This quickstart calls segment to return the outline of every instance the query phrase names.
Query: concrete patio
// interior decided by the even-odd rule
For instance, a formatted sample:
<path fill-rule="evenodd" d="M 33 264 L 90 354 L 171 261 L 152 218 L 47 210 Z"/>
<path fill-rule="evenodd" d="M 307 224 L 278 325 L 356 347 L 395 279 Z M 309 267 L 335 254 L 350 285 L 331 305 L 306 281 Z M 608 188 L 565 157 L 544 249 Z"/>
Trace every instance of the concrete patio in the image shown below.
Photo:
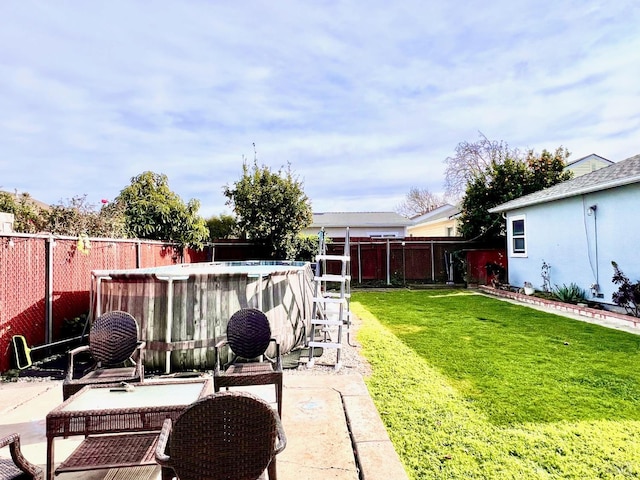
<path fill-rule="evenodd" d="M 286 449 L 277 457 L 278 479 L 285 480 L 325 479 L 348 480 L 400 480 L 408 478 L 375 408 L 360 374 L 320 375 L 284 372 L 283 423 L 288 441 Z M 0 435 L 16 432 L 20 434 L 23 454 L 30 461 L 44 467 L 46 463 L 46 443 L 45 420 L 47 413 L 62 402 L 62 382 L 58 380 L 0 382 Z M 160 467 L 137 467 L 62 474 L 57 478 L 72 480 L 80 479 L 93 480 L 160 479 Z M 78 437 L 56 440 L 56 464 L 66 458 L 81 441 Z M 252 387 L 247 389 L 271 402 L 275 400 L 270 388 Z M 9 453 L 5 447 L 0 454 L 7 457 Z"/>

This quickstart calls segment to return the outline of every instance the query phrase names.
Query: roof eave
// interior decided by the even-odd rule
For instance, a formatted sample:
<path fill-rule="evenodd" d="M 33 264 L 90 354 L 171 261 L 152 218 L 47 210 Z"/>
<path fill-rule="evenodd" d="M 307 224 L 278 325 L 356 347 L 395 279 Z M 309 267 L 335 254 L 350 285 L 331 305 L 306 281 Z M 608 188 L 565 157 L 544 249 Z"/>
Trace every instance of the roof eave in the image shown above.
<path fill-rule="evenodd" d="M 635 176 L 623 179 L 618 179 L 608 182 L 581 188 L 568 192 L 549 197 L 536 199 L 514 206 L 509 205 L 512 201 L 499 205 L 488 210 L 489 213 L 500 213 L 550 202 L 595 192 L 632 184 L 640 182 L 640 175 Z"/>

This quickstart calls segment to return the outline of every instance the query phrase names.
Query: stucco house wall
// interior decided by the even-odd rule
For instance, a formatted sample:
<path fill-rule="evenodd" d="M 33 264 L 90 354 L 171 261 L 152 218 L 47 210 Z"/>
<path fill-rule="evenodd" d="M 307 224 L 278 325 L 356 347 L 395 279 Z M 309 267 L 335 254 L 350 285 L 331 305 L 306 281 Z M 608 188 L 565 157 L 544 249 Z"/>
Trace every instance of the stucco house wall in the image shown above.
<path fill-rule="evenodd" d="M 446 204 L 438 207 L 426 213 L 413 218 L 412 219 L 413 224 L 407 227 L 407 235 L 415 237 L 437 237 L 458 236 L 457 221 L 457 217 L 460 212 L 459 208 L 453 205 Z"/>
<path fill-rule="evenodd" d="M 550 281 L 551 287 L 574 283 L 587 291 L 587 299 L 607 304 L 613 304 L 612 295 L 619 288 L 612 282 L 613 270 L 611 262 L 615 261 L 630 280 L 634 282 L 640 280 L 640 223 L 637 219 L 640 211 L 640 154 L 625 160 L 532 194 L 524 196 L 493 208 L 488 211 L 502 214 L 506 217 L 507 235 L 508 283 L 515 286 L 521 286 L 526 282 L 531 282 L 536 289 L 542 289 L 543 281 L 541 274 L 543 261 L 550 265 Z"/>
<path fill-rule="evenodd" d="M 427 224 L 408 227 L 407 232 L 409 236 L 416 237 L 437 237 L 458 236 L 455 220 L 444 220 Z"/>
<path fill-rule="evenodd" d="M 509 284 L 521 286 L 526 281 L 531 282 L 536 289 L 542 290 L 543 280 L 541 275 L 543 261 L 550 265 L 550 282 L 552 287 L 575 283 L 587 291 L 588 299 L 605 303 L 612 303 L 611 296 L 618 289 L 611 281 L 613 273 L 611 261 L 616 261 L 623 272 L 633 281 L 640 279 L 640 222 L 634 221 L 632 212 L 640 212 L 640 183 L 515 210 L 507 213 Z M 523 216 L 525 220 L 525 232 L 526 256 L 515 256 L 512 249 L 513 235 L 513 220 Z M 593 284 L 599 284 L 599 292 L 590 290 Z M 589 208 L 595 204 L 595 211 Z M 600 293 L 602 297 L 593 295 Z"/>

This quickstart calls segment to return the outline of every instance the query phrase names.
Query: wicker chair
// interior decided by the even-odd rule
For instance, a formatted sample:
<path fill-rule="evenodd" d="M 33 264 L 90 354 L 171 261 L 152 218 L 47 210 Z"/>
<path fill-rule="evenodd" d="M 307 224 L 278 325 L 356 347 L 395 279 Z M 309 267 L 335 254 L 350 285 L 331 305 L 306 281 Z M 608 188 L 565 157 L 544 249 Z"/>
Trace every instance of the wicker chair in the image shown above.
<path fill-rule="evenodd" d="M 69 364 L 66 378 L 63 383 L 63 399 L 65 400 L 86 385 L 125 382 L 141 382 L 144 378 L 143 358 L 145 342 L 139 341 L 139 331 L 138 324 L 134 317 L 128 313 L 120 311 L 111 311 L 100 316 L 94 321 L 89 334 L 89 344 L 74 349 L 69 352 Z M 80 378 L 74 378 L 75 359 L 80 352 L 89 352 L 96 363 L 95 368 Z M 132 362 L 133 366 L 122 366 Z"/>
<path fill-rule="evenodd" d="M 163 468 L 163 479 L 171 478 L 166 469 L 171 468 L 179 480 L 251 480 L 264 479 L 267 471 L 269 480 L 277 480 L 276 463 L 275 456 L 286 448 L 286 438 L 280 418 L 267 402 L 247 392 L 235 391 L 226 391 L 212 394 L 195 402 L 172 423 L 171 419 L 165 420 L 156 449 L 156 460 Z"/>
<path fill-rule="evenodd" d="M 9 446 L 11 456 L 11 460 L 9 459 L 0 458 L 0 480 L 24 480 L 31 479 L 44 480 L 44 473 L 41 468 L 29 462 L 22 454 L 20 448 L 20 439 L 19 434 L 15 433 L 0 438 L 0 448 Z"/>
<path fill-rule="evenodd" d="M 283 373 L 279 342 L 271 336 L 271 331 L 268 319 L 262 311 L 252 308 L 244 308 L 234 313 L 227 324 L 227 337 L 215 346 L 214 375 L 214 389 L 217 393 L 221 388 L 227 387 L 275 384 L 278 414 L 282 417 L 282 395 Z M 224 365 L 221 361 L 221 351 L 224 346 L 228 346 L 233 356 L 232 361 Z M 275 359 L 270 359 L 264 354 L 272 341 L 275 345 Z M 261 361 L 251 361 L 259 358 Z"/>

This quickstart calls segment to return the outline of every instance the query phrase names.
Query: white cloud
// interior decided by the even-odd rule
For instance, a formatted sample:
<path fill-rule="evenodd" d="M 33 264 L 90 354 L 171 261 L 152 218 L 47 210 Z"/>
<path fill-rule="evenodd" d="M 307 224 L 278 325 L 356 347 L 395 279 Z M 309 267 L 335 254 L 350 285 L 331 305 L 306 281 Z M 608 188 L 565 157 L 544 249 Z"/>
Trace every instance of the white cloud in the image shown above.
<path fill-rule="evenodd" d="M 323 210 L 393 210 L 412 186 L 441 191 L 445 159 L 460 141 L 476 141 L 478 131 L 514 146 L 539 150 L 565 145 L 576 158 L 594 152 L 617 161 L 636 154 L 640 121 L 636 107 L 639 95 L 640 7 L 634 2 L 471 1 L 462 6 L 445 2 L 258 2 L 229 3 L 161 1 L 150 5 L 142 1 L 68 2 L 7 2 L 0 4 L 0 111 L 1 188 L 19 188 L 48 203 L 88 192 L 93 202 L 115 197 L 133 176 L 147 170 L 168 174 L 171 186 L 183 199 L 200 198 L 205 216 L 227 211 L 221 187 L 240 178 L 243 155 L 251 161 L 255 141 L 259 162 L 276 169 L 289 163 L 302 180 L 315 208 Z"/>

